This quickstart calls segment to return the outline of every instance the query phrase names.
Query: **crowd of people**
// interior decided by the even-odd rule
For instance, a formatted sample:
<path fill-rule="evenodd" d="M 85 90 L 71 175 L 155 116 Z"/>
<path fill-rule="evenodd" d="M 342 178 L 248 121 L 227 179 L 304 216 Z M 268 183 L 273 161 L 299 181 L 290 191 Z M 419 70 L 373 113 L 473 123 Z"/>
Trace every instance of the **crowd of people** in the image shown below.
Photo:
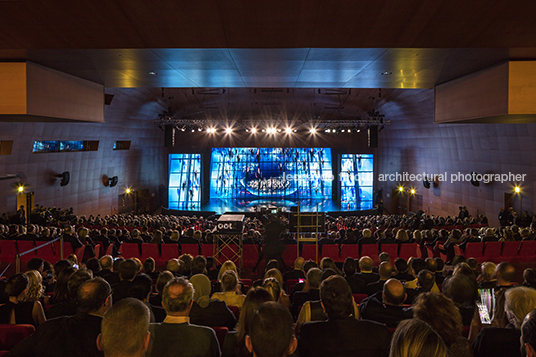
<path fill-rule="evenodd" d="M 517 267 L 507 262 L 497 264 L 449 254 L 450 247 L 473 241 L 498 241 L 535 239 L 532 222 L 525 228 L 514 225 L 495 229 L 484 226 L 476 228 L 470 217 L 440 218 L 423 214 L 410 216 L 376 216 L 327 218 L 327 234 L 319 238 L 325 244 L 379 244 L 415 242 L 449 252 L 447 263 L 440 258 L 391 258 L 386 252 L 380 253 L 378 265 L 368 255 L 357 259 L 349 257 L 341 264 L 326 256 L 318 263 L 298 257 L 291 268 L 286 270 L 276 255 L 268 255 L 263 275 L 253 282 L 230 260 L 217 267 L 214 258 L 183 254 L 166 262 L 165 269 L 157 269 L 155 259 L 122 258 L 117 250 L 123 242 L 181 243 L 187 244 L 209 242 L 215 226 L 215 217 L 203 218 L 122 215 L 99 217 L 74 217 L 63 229 L 56 225 L 0 225 L 1 239 L 50 240 L 61 235 L 75 246 L 94 247 L 95 242 L 113 246 L 113 254 L 96 258 L 94 251 L 88 250 L 83 257 L 71 256 L 52 265 L 39 258 L 31 258 L 25 272 L 0 281 L 0 324 L 33 324 L 37 331 L 15 346 L 8 356 L 48 356 L 69 355 L 92 356 L 167 356 L 179 354 L 186 356 L 322 356 L 328 354 L 336 356 L 535 356 L 536 342 L 536 269 L 529 267 L 523 271 L 523 280 L 515 281 Z M 250 217 L 245 223 L 244 242 L 261 244 L 274 233 L 278 241 L 293 245 L 292 238 L 284 228 L 285 218 Z M 491 289 L 495 304 L 488 321 L 482 322 L 479 309 L 482 289 Z M 225 339 L 218 338 L 214 328 L 228 329 Z"/>

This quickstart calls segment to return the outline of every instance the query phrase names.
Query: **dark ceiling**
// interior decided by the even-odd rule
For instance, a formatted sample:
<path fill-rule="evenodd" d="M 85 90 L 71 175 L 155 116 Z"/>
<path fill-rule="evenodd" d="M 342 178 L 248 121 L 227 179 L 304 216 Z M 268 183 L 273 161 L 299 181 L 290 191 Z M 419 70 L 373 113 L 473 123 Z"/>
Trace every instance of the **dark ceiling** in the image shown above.
<path fill-rule="evenodd" d="M 0 61 L 30 61 L 112 87 L 132 88 L 149 87 L 168 88 L 183 88 L 164 96 L 176 98 L 169 103 L 191 116 L 204 115 L 209 111 L 232 111 L 231 106 L 247 113 L 254 103 L 262 103 L 254 111 L 263 112 L 266 107 L 306 108 L 310 112 L 318 112 L 319 107 L 339 107 L 333 114 L 355 114 L 368 108 L 377 90 L 360 92 L 357 88 L 407 89 L 428 88 L 507 60 L 531 60 L 536 58 L 536 2 L 529 0 L 512 1 L 466 0 L 314 0 L 226 1 L 58 0 L 0 0 Z M 219 88 L 225 95 L 198 95 L 199 88 Z M 340 88 L 348 94 L 321 94 L 325 88 Z M 262 92 L 262 88 L 282 91 Z"/>

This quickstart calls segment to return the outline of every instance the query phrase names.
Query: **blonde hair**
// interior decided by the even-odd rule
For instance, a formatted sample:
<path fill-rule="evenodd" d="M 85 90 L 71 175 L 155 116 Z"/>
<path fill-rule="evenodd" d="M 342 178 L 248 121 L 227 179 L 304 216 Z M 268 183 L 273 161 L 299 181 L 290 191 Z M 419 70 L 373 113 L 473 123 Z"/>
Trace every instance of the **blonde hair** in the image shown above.
<path fill-rule="evenodd" d="M 516 328 L 519 329 L 526 315 L 533 310 L 536 309 L 536 290 L 528 287 L 521 286 L 505 290 L 505 312 L 509 313 L 515 317 L 515 319 L 509 319 L 510 322 L 513 322 Z"/>
<path fill-rule="evenodd" d="M 45 289 L 42 284 L 42 277 L 40 273 L 36 270 L 31 270 L 24 273 L 29 279 L 28 291 L 24 301 L 32 301 L 34 302 L 39 300 L 44 294 Z"/>
<path fill-rule="evenodd" d="M 276 268 L 271 268 L 273 269 L 269 269 L 265 274 L 263 278 L 263 281 L 267 279 L 268 278 L 275 278 L 278 282 L 280 286 L 281 290 L 283 290 L 283 276 L 281 272 Z"/>
<path fill-rule="evenodd" d="M 448 357 L 448 351 L 441 337 L 426 323 L 419 319 L 416 318 L 400 322 L 392 338 L 391 347 L 389 357 L 427 357 L 431 356 L 440 357 Z"/>
<path fill-rule="evenodd" d="M 222 277 L 225 272 L 229 270 L 231 270 L 238 274 L 238 271 L 236 266 L 234 262 L 229 260 L 227 260 L 227 261 L 223 263 L 219 271 L 218 277 L 218 281 L 221 282 Z"/>

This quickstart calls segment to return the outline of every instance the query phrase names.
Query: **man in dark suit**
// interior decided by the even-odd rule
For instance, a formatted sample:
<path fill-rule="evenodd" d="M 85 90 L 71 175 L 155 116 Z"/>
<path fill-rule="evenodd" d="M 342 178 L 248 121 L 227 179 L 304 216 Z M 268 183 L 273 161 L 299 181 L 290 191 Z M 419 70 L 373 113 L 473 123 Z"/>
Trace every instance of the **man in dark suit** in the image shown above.
<path fill-rule="evenodd" d="M 343 264 L 343 270 L 345 275 L 344 278 L 348 283 L 350 287 L 353 294 L 359 294 L 364 293 L 366 285 L 367 285 L 365 281 L 357 277 L 355 273 L 356 273 L 357 265 L 356 261 L 352 257 L 347 257 Z"/>
<path fill-rule="evenodd" d="M 76 236 L 72 235 L 72 228 L 68 225 L 64 230 L 63 237 L 63 241 L 67 243 L 67 242 L 71 243 L 73 251 L 75 251 L 83 245 L 80 241 Z"/>
<path fill-rule="evenodd" d="M 124 298 L 129 297 L 130 291 L 132 287 L 132 282 L 136 275 L 138 271 L 138 267 L 136 262 L 132 259 L 128 259 L 119 264 L 119 276 L 121 281 L 117 284 L 113 285 L 113 302 L 115 303 L 119 301 Z"/>
<path fill-rule="evenodd" d="M 319 290 L 321 281 L 322 271 L 317 268 L 310 268 L 307 274 L 304 290 L 296 292 L 293 297 L 293 300 L 290 311 L 296 319 L 298 315 L 299 311 L 299 307 L 303 305 L 307 301 L 312 301 L 320 299 L 320 290 Z"/>
<path fill-rule="evenodd" d="M 105 357 L 121 356 L 128 357 L 143 357 L 148 349 L 150 340 L 149 323 L 149 311 L 146 305 L 136 299 L 130 298 L 126 298 L 119 303 L 114 305 L 104 316 L 102 323 L 102 331 L 97 338 L 97 346 L 99 350 L 104 352 Z"/>
<path fill-rule="evenodd" d="M 393 268 L 391 264 L 387 262 L 381 262 L 379 269 L 379 274 L 380 278 L 378 281 L 368 284 L 365 289 L 365 293 L 370 296 L 378 292 L 383 290 L 383 287 L 386 281 L 391 278 L 392 272 L 393 272 Z"/>
<path fill-rule="evenodd" d="M 182 356 L 188 357 L 191 356 L 211 356 L 220 357 L 220 351 L 217 339 L 214 331 L 210 328 L 189 324 L 189 313 L 192 306 L 194 293 L 192 284 L 183 278 L 174 278 L 165 285 L 163 292 L 163 305 L 167 315 L 163 323 L 155 324 L 151 324 L 150 329 L 154 338 L 151 350 L 149 352 L 148 356 L 170 356 L 178 353 Z"/>
<path fill-rule="evenodd" d="M 297 257 L 294 263 L 294 269 L 285 273 L 284 278 L 285 283 L 290 279 L 294 279 L 296 280 L 301 279 L 305 279 L 305 274 L 303 268 L 305 261 L 303 257 Z"/>
<path fill-rule="evenodd" d="M 76 316 L 62 317 L 49 320 L 42 324 L 35 333 L 15 346 L 9 353 L 10 356 L 19 357 L 41 356 L 45 357 L 66 356 L 79 356 L 86 357 L 102 356 L 101 352 L 97 350 L 96 340 L 101 331 L 102 317 L 112 304 L 111 287 L 106 281 L 100 278 L 96 278 L 86 281 L 79 289 L 77 294 L 78 310 Z"/>
<path fill-rule="evenodd" d="M 372 271 L 373 265 L 373 260 L 368 256 L 362 256 L 359 261 L 360 273 L 356 274 L 358 278 L 362 279 L 363 280 L 368 284 L 378 281 L 380 278 L 379 274 L 375 273 Z"/>
<path fill-rule="evenodd" d="M 404 287 L 401 282 L 393 278 L 384 283 L 383 291 L 370 296 L 362 301 L 359 306 L 360 313 L 362 318 L 379 322 L 385 324 L 389 327 L 396 327 L 401 320 L 413 318 L 413 314 L 410 307 L 407 309 L 403 307 L 404 302 L 407 296 Z"/>
<path fill-rule="evenodd" d="M 372 321 L 360 320 L 355 319 L 353 315 L 353 303 L 351 289 L 342 276 L 334 275 L 323 281 L 321 287 L 321 302 L 324 310 L 328 317 L 327 321 L 306 322 L 301 327 L 299 337 L 299 352 L 301 356 L 313 357 L 318 356 L 361 356 L 365 357 L 376 356 L 389 356 L 390 333 L 386 326 Z"/>
<path fill-rule="evenodd" d="M 370 229 L 366 228 L 367 229 L 363 229 L 362 234 L 363 237 L 358 240 L 358 244 L 361 246 L 363 244 L 375 244 L 377 243 L 375 239 L 372 237 L 372 233 Z"/>

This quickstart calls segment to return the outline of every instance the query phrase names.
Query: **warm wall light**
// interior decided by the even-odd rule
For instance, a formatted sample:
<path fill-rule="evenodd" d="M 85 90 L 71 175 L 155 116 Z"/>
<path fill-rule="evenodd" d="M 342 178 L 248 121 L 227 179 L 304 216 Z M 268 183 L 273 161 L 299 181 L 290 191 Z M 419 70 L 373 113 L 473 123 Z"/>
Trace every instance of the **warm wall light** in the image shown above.
<path fill-rule="evenodd" d="M 416 190 L 415 192 L 415 189 L 411 189 L 410 193 L 413 194 L 415 194 Z"/>
<path fill-rule="evenodd" d="M 520 187 L 518 186 L 517 185 L 514 189 L 515 193 L 520 193 Z"/>
<path fill-rule="evenodd" d="M 130 194 L 131 193 L 131 189 L 130 188 L 126 188 L 125 194 L 126 192 L 126 194 Z"/>
<path fill-rule="evenodd" d="M 18 188 L 18 192 L 21 193 L 24 191 L 24 186 L 23 185 L 19 185 Z"/>
<path fill-rule="evenodd" d="M 398 189 L 398 191 L 402 193 L 403 191 L 404 193 L 404 187 L 400 186 Z"/>

